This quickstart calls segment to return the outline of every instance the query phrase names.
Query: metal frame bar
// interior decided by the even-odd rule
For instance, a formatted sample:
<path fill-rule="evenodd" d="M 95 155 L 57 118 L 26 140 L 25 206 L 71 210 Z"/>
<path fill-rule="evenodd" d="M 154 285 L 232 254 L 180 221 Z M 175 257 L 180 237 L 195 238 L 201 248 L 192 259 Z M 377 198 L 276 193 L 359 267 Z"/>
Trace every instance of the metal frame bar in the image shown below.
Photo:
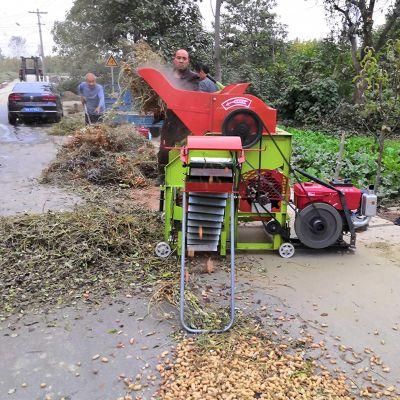
<path fill-rule="evenodd" d="M 183 210 L 182 221 L 181 262 L 180 297 L 180 320 L 183 327 L 187 332 L 199 334 L 200 333 L 222 333 L 227 331 L 233 326 L 235 315 L 235 239 L 235 211 L 234 194 L 231 192 L 230 199 L 230 254 L 231 258 L 230 263 L 230 279 L 231 283 L 230 292 L 230 320 L 226 326 L 222 329 L 207 330 L 203 329 L 195 329 L 188 326 L 185 321 L 185 272 L 186 250 L 186 231 L 187 211 L 186 213 L 187 205 L 187 194 L 185 190 L 183 193 Z"/>

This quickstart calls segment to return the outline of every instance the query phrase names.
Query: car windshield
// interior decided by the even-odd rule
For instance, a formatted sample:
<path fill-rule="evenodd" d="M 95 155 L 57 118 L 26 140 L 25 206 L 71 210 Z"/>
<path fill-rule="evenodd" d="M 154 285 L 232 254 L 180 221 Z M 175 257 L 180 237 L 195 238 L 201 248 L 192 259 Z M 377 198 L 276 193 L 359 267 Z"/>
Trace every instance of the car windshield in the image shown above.
<path fill-rule="evenodd" d="M 13 87 L 13 92 L 26 93 L 42 92 L 47 91 L 52 91 L 51 85 L 50 85 L 46 83 L 18 83 Z"/>

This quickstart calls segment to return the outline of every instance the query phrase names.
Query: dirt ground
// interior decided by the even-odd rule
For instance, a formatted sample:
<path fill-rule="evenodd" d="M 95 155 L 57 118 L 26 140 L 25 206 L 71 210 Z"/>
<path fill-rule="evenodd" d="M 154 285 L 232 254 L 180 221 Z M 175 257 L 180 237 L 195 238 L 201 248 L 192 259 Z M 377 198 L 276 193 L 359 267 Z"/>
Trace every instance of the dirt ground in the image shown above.
<path fill-rule="evenodd" d="M 345 371 L 356 393 L 372 380 L 381 382 L 400 396 L 400 227 L 378 217 L 373 219 L 368 230 L 358 234 L 357 247 L 354 251 L 333 249 L 318 251 L 298 249 L 292 259 L 283 259 L 274 253 L 242 253 L 237 255 L 237 262 L 240 267 L 237 273 L 236 307 L 239 312 L 252 313 L 272 336 L 283 337 L 289 342 L 308 334 L 314 337 L 313 351 L 308 355 L 335 371 Z M 171 350 L 175 342 L 172 334 L 180 329 L 176 311 L 167 306 L 150 308 L 151 289 L 143 291 L 133 287 L 113 299 L 105 298 L 101 304 L 94 304 L 77 302 L 73 307 L 44 310 L 39 314 L 26 313 L 0 322 L 0 398 L 24 400 L 115 400 L 126 393 L 125 379 L 139 383 L 133 398 L 145 400 L 152 399 L 159 382 L 156 366 L 162 352 Z M 3 109 L 0 122 L 0 173 L 1 197 L 0 214 L 7 215 L 23 212 L 44 212 L 50 209 L 71 209 L 79 200 L 76 196 L 56 188 L 39 185 L 37 179 L 43 167 L 54 157 L 59 141 L 48 136 L 41 127 L 31 127 L 27 130 L 14 130 L 5 122 Z M 217 270 L 210 275 L 191 270 L 191 279 L 196 279 L 201 287 L 210 286 L 216 294 L 224 291 L 229 281 L 227 271 Z M 132 191 L 132 200 L 158 210 L 158 187 Z M 374 362 L 378 356 L 382 361 L 381 366 Z"/>
<path fill-rule="evenodd" d="M 397 224 L 398 225 L 400 225 L 400 206 L 396 206 L 398 207 L 393 207 L 381 208 L 378 214 L 378 215 L 384 219 L 388 220 Z"/>
<path fill-rule="evenodd" d="M 372 379 L 388 386 L 400 387 L 400 295 L 398 288 L 400 273 L 400 237 L 397 226 L 376 217 L 368 231 L 361 233 L 358 238 L 358 246 L 355 251 L 329 250 L 322 251 L 298 250 L 292 259 L 286 260 L 273 253 L 259 254 L 238 254 L 237 264 L 241 266 L 237 273 L 236 311 L 255 315 L 266 331 L 289 342 L 312 335 L 315 349 L 308 355 L 333 371 L 345 372 L 354 388 L 363 387 Z M 74 307 L 48 310 L 36 315 L 27 315 L 0 323 L 0 356 L 3 361 L 0 368 L 0 393 L 10 393 L 7 398 L 23 400 L 38 399 L 65 399 L 84 400 L 88 399 L 115 400 L 126 393 L 125 378 L 141 384 L 135 395 L 139 399 L 152 399 L 159 381 L 156 369 L 161 352 L 170 351 L 175 343 L 172 334 L 180 328 L 176 312 L 167 306 L 150 308 L 151 291 L 145 293 L 133 288 L 120 294 L 117 299 L 106 299 L 100 304 L 78 304 Z M 191 269 L 190 279 L 196 280 L 199 287 L 207 287 L 216 294 L 225 293 L 228 282 L 227 271 L 217 270 L 210 275 Z M 371 362 L 373 354 L 382 360 L 381 367 Z"/>

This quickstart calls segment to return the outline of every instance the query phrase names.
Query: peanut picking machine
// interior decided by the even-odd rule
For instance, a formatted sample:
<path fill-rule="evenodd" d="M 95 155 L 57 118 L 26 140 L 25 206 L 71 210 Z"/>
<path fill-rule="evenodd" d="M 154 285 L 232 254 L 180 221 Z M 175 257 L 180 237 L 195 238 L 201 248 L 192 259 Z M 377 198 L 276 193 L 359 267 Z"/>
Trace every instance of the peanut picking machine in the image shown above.
<path fill-rule="evenodd" d="M 291 134 L 276 128 L 277 112 L 255 96 L 245 93 L 249 83 L 230 84 L 219 92 L 211 93 L 180 90 L 172 85 L 160 70 L 145 67 L 138 69 L 138 73 L 161 98 L 191 132 L 184 144 L 169 150 L 169 162 L 165 169 L 165 183 L 162 189 L 162 210 L 165 216 L 164 235 L 165 241 L 156 245 L 156 253 L 161 257 L 168 257 L 173 249 L 181 256 L 181 323 L 187 331 L 197 333 L 203 331 L 186 325 L 184 318 L 185 268 L 186 256 L 201 252 L 218 253 L 223 256 L 230 252 L 230 278 L 231 282 L 230 321 L 220 332 L 225 331 L 232 326 L 234 320 L 235 250 L 277 250 L 281 256 L 287 258 L 293 256 L 296 244 L 301 244 L 310 248 L 320 249 L 335 245 L 355 246 L 356 227 L 367 224 L 370 217 L 376 214 L 376 197 L 372 190 L 362 191 L 347 181 L 340 181 L 327 183 L 291 167 Z M 298 239 L 290 238 L 288 206 L 295 210 L 294 228 Z M 289 183 L 290 172 L 297 182 L 293 187 L 293 203 Z M 350 233 L 349 244 L 342 239 L 345 233 Z M 306 176 L 311 182 L 302 182 L 298 175 Z M 262 231 L 261 239 L 257 236 L 256 227 Z"/>

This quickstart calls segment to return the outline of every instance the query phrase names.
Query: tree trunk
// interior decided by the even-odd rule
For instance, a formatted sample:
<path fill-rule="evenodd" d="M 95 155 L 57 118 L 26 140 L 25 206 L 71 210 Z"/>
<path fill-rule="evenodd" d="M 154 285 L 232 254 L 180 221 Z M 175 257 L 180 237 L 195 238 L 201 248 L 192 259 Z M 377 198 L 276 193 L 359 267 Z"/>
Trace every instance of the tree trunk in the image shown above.
<path fill-rule="evenodd" d="M 339 179 L 342 163 L 344 151 L 345 141 L 346 133 L 344 130 L 341 135 L 340 146 L 339 144 L 339 149 L 336 166 L 334 175 L 334 179 L 337 180 Z"/>
<path fill-rule="evenodd" d="M 221 68 L 221 59 L 220 36 L 220 19 L 221 5 L 223 0 L 216 0 L 215 18 L 214 35 L 214 60 L 215 68 L 216 74 L 215 72 L 215 77 L 217 81 L 221 81 L 221 75 L 222 77 Z"/>
<path fill-rule="evenodd" d="M 361 66 L 358 57 L 357 39 L 354 33 L 353 32 L 349 32 L 349 39 L 351 46 L 351 55 L 353 66 L 357 75 L 359 75 L 361 71 Z M 364 82 L 357 82 L 357 83 L 354 87 L 353 100 L 355 104 L 361 104 L 363 100 L 363 97 L 365 85 Z"/>
<path fill-rule="evenodd" d="M 362 22 L 362 46 L 360 50 L 360 59 L 362 60 L 365 55 L 365 47 L 373 47 L 373 15 L 375 4 L 375 0 L 370 0 L 368 5 L 363 1 L 358 2 L 358 6 L 360 10 L 361 14 Z"/>
<path fill-rule="evenodd" d="M 375 193 L 378 193 L 379 187 L 380 186 L 381 174 L 382 163 L 384 147 L 385 133 L 382 128 L 379 134 L 378 139 L 378 149 L 377 168 L 375 182 Z"/>

